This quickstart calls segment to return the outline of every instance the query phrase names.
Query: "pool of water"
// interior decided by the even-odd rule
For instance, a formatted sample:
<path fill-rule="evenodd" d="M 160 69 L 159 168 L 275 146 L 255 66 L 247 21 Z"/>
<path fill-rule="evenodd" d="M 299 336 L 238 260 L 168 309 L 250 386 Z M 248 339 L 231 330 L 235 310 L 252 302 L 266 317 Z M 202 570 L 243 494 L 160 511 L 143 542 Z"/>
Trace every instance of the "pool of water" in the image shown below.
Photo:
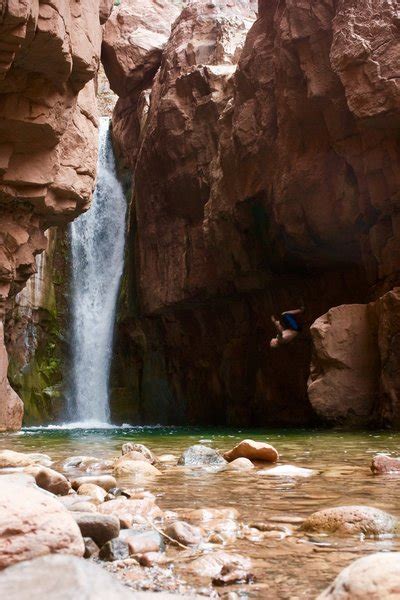
<path fill-rule="evenodd" d="M 373 455 L 381 451 L 398 455 L 400 434 L 388 432 L 351 432 L 308 430 L 253 430 L 156 427 L 152 428 L 125 427 L 105 429 L 45 429 L 27 428 L 17 434 L 1 434 L 0 449 L 8 448 L 19 451 L 44 452 L 56 460 L 75 455 L 89 455 L 107 459 L 117 457 L 124 442 L 135 441 L 145 444 L 156 454 L 171 453 L 177 456 L 188 446 L 201 442 L 225 452 L 243 438 L 267 441 L 276 447 L 280 454 L 279 464 L 289 464 L 317 470 L 316 476 L 301 479 L 275 478 L 261 474 L 259 469 L 247 472 L 190 470 L 171 466 L 163 466 L 161 475 L 145 484 L 146 488 L 157 495 L 159 506 L 168 510 L 211 507 L 233 507 L 239 510 L 241 523 L 248 524 L 254 522 L 286 522 L 293 533 L 285 537 L 273 531 L 259 537 L 245 536 L 228 543 L 224 550 L 237 552 L 253 558 L 255 581 L 252 585 L 240 585 L 233 588 L 241 597 L 282 599 L 313 598 L 330 582 L 342 568 L 357 558 L 371 552 L 400 550 L 400 538 L 366 539 L 361 537 L 343 538 L 328 536 L 307 536 L 297 531 L 293 522 L 323 508 L 348 504 L 362 504 L 381 508 L 400 517 L 398 494 L 400 479 L 394 476 L 372 476 L 369 466 Z M 223 598 L 228 590 L 219 592 Z"/>

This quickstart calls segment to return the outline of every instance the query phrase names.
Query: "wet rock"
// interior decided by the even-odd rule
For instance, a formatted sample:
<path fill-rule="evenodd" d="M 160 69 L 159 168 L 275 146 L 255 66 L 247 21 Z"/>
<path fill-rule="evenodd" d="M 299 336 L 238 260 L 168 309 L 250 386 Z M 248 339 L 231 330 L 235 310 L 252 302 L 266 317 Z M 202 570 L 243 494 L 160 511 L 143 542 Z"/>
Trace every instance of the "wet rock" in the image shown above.
<path fill-rule="evenodd" d="M 218 451 L 203 445 L 197 444 L 186 449 L 178 461 L 178 465 L 191 466 L 191 467 L 204 466 L 212 466 L 221 467 L 226 465 L 226 460 L 220 455 Z"/>
<path fill-rule="evenodd" d="M 118 537 L 120 530 L 119 519 L 112 515 L 107 515 L 96 513 L 87 513 L 71 512 L 71 514 L 75 520 L 80 530 L 83 537 L 90 537 L 101 548 L 105 543 L 114 538 Z"/>
<path fill-rule="evenodd" d="M 104 460 L 89 456 L 74 456 L 66 459 L 57 463 L 54 467 L 58 466 L 57 467 L 58 470 L 65 471 L 78 470 L 84 472 L 103 472 L 112 471 L 114 463 L 110 460 Z"/>
<path fill-rule="evenodd" d="M 400 552 L 385 552 L 370 555 L 359 559 L 352 563 L 341 572 L 327 589 L 319 595 L 317 600 L 386 600 L 399 598 L 400 590 Z"/>
<path fill-rule="evenodd" d="M 384 534 L 391 534 L 397 531 L 399 522 L 397 518 L 379 509 L 366 506 L 344 506 L 321 510 L 313 514 L 306 519 L 301 527 L 302 530 L 308 532 L 325 532 L 341 534 L 353 534 L 362 533 L 368 536 L 376 536 Z"/>
<path fill-rule="evenodd" d="M 0 488 L 0 569 L 7 567 L 17 562 L 28 560 L 35 557 L 51 553 L 59 553 L 83 556 L 84 550 L 84 543 L 78 527 L 70 513 L 58 500 L 34 488 L 10 483 L 1 483 Z"/>
<path fill-rule="evenodd" d="M 189 511 L 184 511 L 182 517 L 186 520 L 201 526 L 201 528 L 209 537 L 209 542 L 212 538 L 219 544 L 221 539 L 223 543 L 229 541 L 233 541 L 236 537 L 239 527 L 237 520 L 239 515 L 237 509 L 229 509 L 222 508 L 218 509 L 197 509 Z"/>
<path fill-rule="evenodd" d="M 141 454 L 146 460 L 152 464 L 155 464 L 157 461 L 157 459 L 153 453 L 145 446 L 142 444 L 129 442 L 122 445 L 122 456 L 129 454 L 133 452 Z"/>
<path fill-rule="evenodd" d="M 245 458 L 241 457 L 243 458 L 239 458 L 235 459 L 227 465 L 227 470 L 233 470 L 242 471 L 254 469 L 254 465 L 249 459 Z"/>
<path fill-rule="evenodd" d="M 301 477 L 299 478 L 312 476 L 317 473 L 315 470 L 293 466 L 294 465 L 283 465 L 267 469 L 258 471 L 258 475 L 265 475 L 277 477 L 283 477 L 294 478 Z"/>
<path fill-rule="evenodd" d="M 222 567 L 220 574 L 212 579 L 213 585 L 220 586 L 232 584 L 237 583 L 248 583 L 254 579 L 254 575 L 247 570 L 235 564 L 229 564 Z"/>
<path fill-rule="evenodd" d="M 143 554 L 151 552 L 155 552 L 156 553 L 164 549 L 164 539 L 159 533 L 153 530 L 143 531 L 139 532 L 127 529 L 121 532 L 122 539 L 128 544 L 130 555 L 134 555 Z"/>
<path fill-rule="evenodd" d="M 230 571 L 240 571 L 242 576 L 250 571 L 252 564 L 250 559 L 238 554 L 232 554 L 221 551 L 211 552 L 192 561 L 186 567 L 188 572 L 202 577 L 217 578 L 221 577 L 223 572 L 227 573 Z"/>
<path fill-rule="evenodd" d="M 161 463 L 166 463 L 166 464 L 170 463 L 174 463 L 176 464 L 178 459 L 177 458 L 175 455 L 169 454 L 163 454 L 159 456 L 158 457 L 158 462 Z"/>
<path fill-rule="evenodd" d="M 89 537 L 85 537 L 84 539 L 85 549 L 84 554 L 84 558 L 89 558 L 97 556 L 99 552 L 99 548 L 95 542 L 94 541 L 94 540 Z"/>
<path fill-rule="evenodd" d="M 9 568 L 0 573 L 0 596 L 9 600 L 41 600 L 45 598 L 50 600 L 75 600 L 79 598 L 106 600 L 139 600 L 142 596 L 133 592 L 118 582 L 116 578 L 109 574 L 102 568 L 90 561 L 73 557 L 54 555 L 27 561 Z M 142 598 L 147 599 L 147 593 Z"/>
<path fill-rule="evenodd" d="M 165 533 L 171 538 L 186 546 L 194 546 L 198 545 L 203 541 L 203 537 L 202 532 L 200 528 L 189 524 L 183 521 L 177 521 L 166 528 Z"/>
<path fill-rule="evenodd" d="M 32 475 L 35 479 L 37 485 L 41 488 L 54 494 L 63 496 L 68 494 L 71 488 L 71 485 L 64 475 L 50 468 L 39 466 L 26 467 L 25 472 Z"/>
<path fill-rule="evenodd" d="M 107 493 L 103 488 L 97 485 L 90 483 L 85 483 L 80 486 L 77 491 L 78 495 L 85 496 L 89 497 L 95 504 L 101 504 L 104 500 Z"/>
<path fill-rule="evenodd" d="M 396 458 L 388 456 L 383 454 L 380 454 L 372 458 L 371 471 L 376 475 L 396 473 L 400 473 L 400 458 Z"/>
<path fill-rule="evenodd" d="M 115 488 L 117 485 L 116 479 L 111 475 L 97 475 L 93 476 L 83 476 L 71 479 L 71 484 L 73 489 L 77 490 L 81 485 L 89 483 L 94 484 L 102 488 L 108 492 L 111 488 Z"/>
<path fill-rule="evenodd" d="M 130 555 L 128 543 L 124 540 L 120 538 L 116 538 L 109 541 L 103 545 L 99 553 L 99 558 L 104 561 L 113 562 L 119 560 L 123 560 L 128 559 Z"/>
<path fill-rule="evenodd" d="M 160 552 L 147 552 L 136 557 L 140 565 L 146 567 L 151 567 L 159 564 L 165 562 L 165 556 Z"/>
<path fill-rule="evenodd" d="M 159 470 L 144 459 L 140 460 L 124 460 L 120 462 L 118 461 L 115 466 L 113 472 L 116 477 L 133 477 L 138 478 L 145 477 L 143 478 L 156 476 L 160 474 Z"/>
<path fill-rule="evenodd" d="M 124 497 L 121 497 L 105 503 L 99 506 L 99 511 L 101 514 L 114 515 L 121 521 L 121 526 L 123 521 L 125 527 L 129 527 L 134 523 L 143 523 L 148 519 L 152 520 L 158 517 L 162 516 L 162 511 L 155 503 L 154 497 L 147 497 L 135 499 L 128 499 Z"/>
<path fill-rule="evenodd" d="M 242 441 L 231 450 L 224 453 L 224 458 L 229 462 L 242 457 L 254 461 L 276 462 L 279 458 L 279 455 L 276 449 L 272 446 L 263 442 L 257 442 L 251 439 L 247 439 Z"/>
<path fill-rule="evenodd" d="M 6 468 L 27 467 L 36 464 L 40 464 L 46 466 L 52 463 L 50 457 L 44 454 L 39 454 L 35 453 L 27 454 L 14 451 L 10 450 L 2 450 L 0 453 L 0 468 Z"/>
<path fill-rule="evenodd" d="M 72 504 L 69 508 L 70 511 L 77 512 L 81 512 L 95 513 L 97 512 L 97 508 L 95 504 L 91 501 L 87 501 L 83 502 L 79 502 Z"/>

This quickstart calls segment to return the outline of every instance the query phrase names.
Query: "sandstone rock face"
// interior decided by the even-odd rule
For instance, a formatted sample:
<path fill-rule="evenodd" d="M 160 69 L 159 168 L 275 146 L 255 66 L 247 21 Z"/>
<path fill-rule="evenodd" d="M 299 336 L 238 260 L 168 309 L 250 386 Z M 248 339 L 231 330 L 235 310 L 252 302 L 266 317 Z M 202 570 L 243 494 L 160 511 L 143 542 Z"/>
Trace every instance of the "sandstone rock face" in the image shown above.
<path fill-rule="evenodd" d="M 383 11 L 367 2 L 362 5 L 321 0 L 311 3 L 259 1 L 259 19 L 254 24 L 254 3 L 189 2 L 173 25 L 152 86 L 149 108 L 145 99 L 145 84 L 141 85 L 140 116 L 129 108 L 133 92 L 123 97 L 113 117 L 120 152 L 134 175 L 127 282 L 136 312 L 126 310 L 118 332 L 116 365 L 113 375 L 115 386 L 140 399 L 134 417 L 145 422 L 236 423 L 302 424 L 315 418 L 306 393 L 312 345 L 306 331 L 289 347 L 272 352 L 266 343 L 273 332 L 269 316 L 305 303 L 307 325 L 334 305 L 367 302 L 369 288 L 375 297 L 395 284 L 399 266 L 396 262 L 396 196 L 398 172 L 394 122 L 397 79 L 391 79 L 396 17 L 393 5 Z M 363 69 L 376 69 L 369 81 L 368 103 L 357 95 L 353 70 L 360 74 Z M 374 35 L 386 42 L 377 53 L 370 41 Z M 354 54 L 357 44 L 367 47 L 362 57 Z M 344 42 L 342 31 L 349 31 L 349 43 Z"/>
<path fill-rule="evenodd" d="M 336 307 L 315 321 L 311 328 L 311 332 L 314 349 L 308 388 L 310 401 L 317 413 L 326 420 L 331 422 L 364 425 L 372 423 L 400 427 L 400 384 L 398 364 L 399 356 L 398 340 L 400 329 L 400 288 L 396 287 L 378 300 L 367 305 L 348 305 Z"/>
<path fill-rule="evenodd" d="M 396 552 L 390 553 L 378 553 L 363 557 L 355 561 L 342 571 L 328 588 L 318 596 L 318 600 L 363 600 L 367 598 L 371 600 L 379 600 L 383 598 L 390 600 L 394 600 L 399 597 L 400 583 L 400 553 Z"/>
<path fill-rule="evenodd" d="M 2 482 L 0 489 L 0 570 L 18 562 L 53 553 L 69 554 L 83 557 L 84 549 L 84 543 L 78 527 L 70 514 L 59 501 L 30 486 L 24 486 Z"/>
<path fill-rule="evenodd" d="M 98 69 L 101 39 L 99 12 L 105 20 L 111 1 L 85 0 L 73 6 L 68 0 L 61 0 L 56 7 L 51 3 L 32 0 L 21 3 L 7 0 L 0 16 L 1 74 L 0 97 L 0 320 L 4 317 L 8 299 L 18 292 L 35 269 L 35 255 L 46 248 L 47 240 L 43 233 L 50 225 L 67 223 L 88 207 L 94 182 L 97 150 L 97 126 L 95 93 L 93 79 Z M 13 393 L 5 388 L 1 400 L 1 428 L 13 428 L 21 422 L 21 411 Z"/>
<path fill-rule="evenodd" d="M 8 358 L 4 343 L 4 332 L 3 323 L 0 321 L 0 431 L 11 430 L 18 430 L 21 426 L 23 414 L 23 405 L 22 401 L 10 385 L 7 378 L 8 364 Z"/>

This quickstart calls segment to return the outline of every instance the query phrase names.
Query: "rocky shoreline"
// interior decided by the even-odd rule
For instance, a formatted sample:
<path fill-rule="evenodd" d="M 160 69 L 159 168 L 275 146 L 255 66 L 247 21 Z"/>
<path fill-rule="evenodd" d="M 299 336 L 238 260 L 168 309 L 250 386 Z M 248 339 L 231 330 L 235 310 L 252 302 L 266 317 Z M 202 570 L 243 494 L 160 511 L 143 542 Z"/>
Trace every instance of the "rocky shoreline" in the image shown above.
<path fill-rule="evenodd" d="M 120 456 L 101 460 L 93 456 L 73 456 L 55 462 L 46 454 L 16 452 L 12 450 L 0 450 L 0 592 L 2 597 L 23 599 L 29 597 L 24 583 L 30 588 L 38 581 L 37 597 L 76 598 L 90 588 L 90 598 L 146 598 L 201 597 L 235 599 L 246 593 L 251 596 L 255 577 L 251 557 L 224 548 L 228 543 L 238 539 L 258 540 L 285 539 L 300 540 L 320 536 L 391 538 L 400 532 L 400 519 L 382 510 L 368 506 L 340 506 L 323 508 L 304 519 L 289 515 L 267 521 L 242 522 L 239 510 L 230 506 L 181 508 L 175 506 L 162 510 L 157 502 L 160 476 L 181 469 L 219 474 L 223 471 L 250 473 L 255 470 L 272 477 L 298 478 L 319 476 L 318 471 L 285 464 L 276 465 L 280 453 L 270 444 L 243 439 L 239 444 L 223 453 L 203 444 L 197 444 L 186 449 L 179 458 L 171 454 L 156 455 L 143 444 L 129 442 L 122 445 Z M 327 600 L 389 597 L 397 585 L 400 551 L 363 557 L 347 567 L 318 598 Z M 371 468 L 374 475 L 400 472 L 400 460 L 381 454 L 373 458 Z"/>

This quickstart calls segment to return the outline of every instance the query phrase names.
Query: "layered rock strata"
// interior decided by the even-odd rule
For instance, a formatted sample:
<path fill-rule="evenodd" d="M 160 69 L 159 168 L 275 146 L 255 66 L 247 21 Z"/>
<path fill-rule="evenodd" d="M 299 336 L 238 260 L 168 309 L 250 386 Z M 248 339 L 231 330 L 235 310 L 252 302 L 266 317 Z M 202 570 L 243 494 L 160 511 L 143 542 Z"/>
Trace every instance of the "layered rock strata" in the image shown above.
<path fill-rule="evenodd" d="M 259 0 L 258 18 L 248 32 L 256 8 L 253 3 L 189 2 L 174 23 L 153 82 L 155 55 L 136 42 L 128 46 L 123 18 L 109 39 L 119 39 L 118 52 L 110 52 L 111 40 L 103 48 L 104 68 L 121 97 L 113 117 L 114 134 L 124 164 L 134 173 L 135 185 L 131 214 L 129 260 L 120 322 L 114 383 L 118 395 L 141 398 L 134 410 L 135 418 L 147 420 L 292 424 L 310 422 L 313 414 L 306 392 L 312 339 L 304 333 L 294 345 L 274 352 L 265 344 L 273 332 L 268 316 L 305 302 L 307 324 L 336 304 L 365 302 L 392 288 L 399 280 L 399 237 L 397 233 L 398 156 L 396 137 L 399 95 L 395 58 L 400 38 L 395 7 L 391 2 L 288 2 Z M 137 17 L 133 29 L 149 39 Z M 157 11 L 161 18 L 171 9 L 172 1 Z"/>
<path fill-rule="evenodd" d="M 112 7 L 111 0 L 85 0 L 72 4 L 66 0 L 62 0 L 56 4 L 46 1 L 28 0 L 23 3 L 7 0 L 0 14 L 0 301 L 0 319 L 4 317 L 9 301 L 22 287 L 35 270 L 35 256 L 46 248 L 47 242 L 44 232 L 52 225 L 64 224 L 88 208 L 95 176 L 97 145 L 97 125 L 94 80 L 98 68 L 101 40 L 101 24 L 107 17 Z M 19 417 L 10 421 L 0 421 L 0 428 L 18 428 L 21 422 Z M 12 400 L 9 394 L 3 394 L 0 400 L 5 409 Z"/>

